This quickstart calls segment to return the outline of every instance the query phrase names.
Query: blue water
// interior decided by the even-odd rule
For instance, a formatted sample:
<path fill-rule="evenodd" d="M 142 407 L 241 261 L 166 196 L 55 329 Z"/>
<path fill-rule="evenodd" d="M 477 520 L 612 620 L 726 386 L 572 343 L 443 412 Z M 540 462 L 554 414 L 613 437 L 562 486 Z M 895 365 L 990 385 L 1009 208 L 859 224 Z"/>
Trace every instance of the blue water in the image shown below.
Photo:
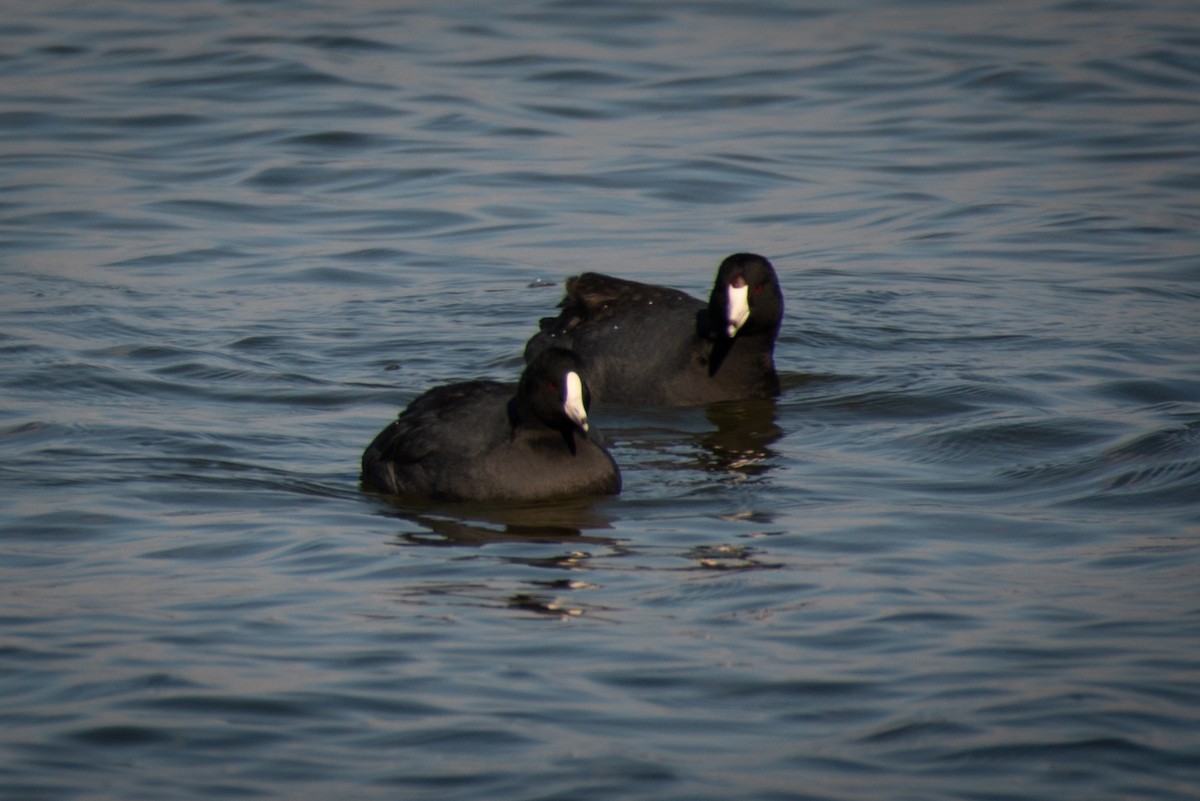
<path fill-rule="evenodd" d="M 7 7 L 0 31 L 0 794 L 14 800 L 259 798 L 550 799 L 1196 799 L 1200 794 L 1200 11 L 1190 2 L 573 3 L 175 2 L 46 0 Z M 434 383 L 470 377 L 514 378 L 538 318 L 552 312 L 566 276 L 590 268 L 706 294 L 721 258 L 743 250 L 766 254 L 779 269 L 788 309 L 777 353 L 784 388 L 779 400 L 679 410 L 594 407 L 625 475 L 620 498 L 525 507 L 394 507 L 358 490 L 358 455 L 396 410 Z"/>

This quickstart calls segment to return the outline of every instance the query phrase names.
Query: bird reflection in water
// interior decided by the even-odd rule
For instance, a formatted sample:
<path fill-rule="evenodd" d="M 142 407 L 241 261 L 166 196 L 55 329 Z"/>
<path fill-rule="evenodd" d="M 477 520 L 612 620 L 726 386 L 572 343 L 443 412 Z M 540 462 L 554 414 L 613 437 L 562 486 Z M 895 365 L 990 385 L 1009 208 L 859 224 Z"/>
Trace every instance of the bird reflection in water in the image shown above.
<path fill-rule="evenodd" d="M 598 509 L 596 499 L 519 505 L 447 504 L 412 505 L 389 501 L 391 515 L 417 529 L 399 532 L 391 543 L 400 546 L 448 547 L 482 547 L 486 545 L 524 543 L 563 546 L 548 555 L 542 547 L 525 554 L 510 552 L 496 555 L 499 561 L 549 571 L 568 571 L 583 574 L 595 553 L 605 557 L 618 556 L 626 552 L 620 540 L 587 532 L 612 528 L 611 518 Z M 407 602 L 427 603 L 434 599 L 470 605 L 500 606 L 545 617 L 567 619 L 584 615 L 584 605 L 567 601 L 569 595 L 577 591 L 596 589 L 596 584 L 576 578 L 551 573 L 548 578 L 522 580 L 519 587 L 505 588 L 488 583 L 444 581 L 407 586 L 398 594 Z M 598 606 L 587 606 L 589 614 L 604 610 Z"/>
<path fill-rule="evenodd" d="M 416 526 L 420 530 L 399 532 L 395 544 L 435 546 L 478 546 L 508 542 L 550 543 L 613 546 L 619 542 L 614 538 L 583 533 L 587 531 L 609 529 L 612 525 L 611 518 L 595 508 L 597 504 L 596 498 L 530 504 L 431 504 L 424 506 L 411 504 L 391 503 L 394 516 Z"/>
<path fill-rule="evenodd" d="M 779 464 L 779 454 L 770 446 L 782 437 L 783 431 L 777 424 L 777 400 L 763 399 L 724 402 L 709 405 L 705 410 L 707 418 L 716 429 L 697 438 L 701 448 L 698 458 L 702 468 L 710 472 L 732 473 L 747 478 L 763 476 Z"/>

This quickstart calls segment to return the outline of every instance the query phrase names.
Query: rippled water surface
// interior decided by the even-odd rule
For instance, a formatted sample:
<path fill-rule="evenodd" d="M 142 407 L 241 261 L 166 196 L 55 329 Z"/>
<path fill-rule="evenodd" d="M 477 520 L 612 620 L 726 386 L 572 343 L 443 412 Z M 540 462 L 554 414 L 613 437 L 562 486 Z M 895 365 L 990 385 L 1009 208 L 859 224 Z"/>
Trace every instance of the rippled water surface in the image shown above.
<path fill-rule="evenodd" d="M 516 3 L 146 2 L 10 3 L 0 27 L 0 795 L 6 799 L 380 798 L 479 799 L 1196 799 L 1200 782 L 1200 13 L 1192 2 Z M 779 400 L 691 409 L 593 408 L 626 478 L 620 498 L 520 508 L 392 506 L 358 489 L 358 455 L 394 412 L 431 384 L 466 377 L 515 378 L 523 345 L 571 273 L 593 268 L 706 295 L 719 260 L 740 249 L 764 253 L 777 265 L 789 307 L 777 353 L 784 388 Z"/>

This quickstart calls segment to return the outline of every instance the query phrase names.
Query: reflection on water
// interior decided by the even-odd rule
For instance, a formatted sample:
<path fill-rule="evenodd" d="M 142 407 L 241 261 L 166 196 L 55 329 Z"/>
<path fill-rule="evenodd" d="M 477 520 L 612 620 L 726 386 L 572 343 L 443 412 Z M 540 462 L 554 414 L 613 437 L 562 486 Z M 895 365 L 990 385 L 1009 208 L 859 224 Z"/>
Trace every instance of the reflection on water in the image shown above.
<path fill-rule="evenodd" d="M 778 403 L 774 398 L 712 404 L 706 408 L 706 417 L 716 430 L 700 436 L 699 443 L 703 449 L 699 457 L 702 467 L 709 472 L 733 472 L 749 477 L 761 477 L 779 465 L 780 454 L 770 447 L 785 434 L 778 423 Z"/>
<path fill-rule="evenodd" d="M 773 561 L 764 553 L 753 547 L 742 545 L 719 544 L 698 546 L 690 550 L 687 557 L 695 562 L 699 568 L 711 570 L 734 571 L 769 569 L 776 569 L 785 567 L 784 563 Z"/>
<path fill-rule="evenodd" d="M 583 532 L 612 529 L 612 517 L 603 511 L 602 500 L 589 498 L 549 503 L 523 504 L 416 504 L 396 499 L 381 499 L 389 504 L 387 515 L 417 527 L 417 531 L 404 531 L 396 535 L 402 543 L 439 546 L 476 546 L 506 542 L 570 543 L 612 545 L 616 540 Z"/>

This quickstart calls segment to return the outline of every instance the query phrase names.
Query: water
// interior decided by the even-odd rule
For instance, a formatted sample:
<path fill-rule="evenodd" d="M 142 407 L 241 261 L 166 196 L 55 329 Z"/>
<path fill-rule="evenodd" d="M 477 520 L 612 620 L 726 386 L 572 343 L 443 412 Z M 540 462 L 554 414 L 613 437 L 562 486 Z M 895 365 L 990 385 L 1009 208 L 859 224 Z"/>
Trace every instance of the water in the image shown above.
<path fill-rule="evenodd" d="M 1200 798 L 1200 11 L 1187 2 L 856 3 L 526 3 L 108 2 L 11 4 L 0 27 L 0 499 L 0 795 L 6 799 L 382 798 L 479 799 L 1175 799 Z M 395 508 L 358 491 L 357 457 L 395 411 L 428 385 L 461 377 L 515 377 L 521 347 L 573 271 L 599 269 L 705 294 L 720 258 L 741 249 L 764 253 L 778 266 L 789 308 L 777 355 L 785 389 L 778 401 L 686 410 L 593 409 L 625 474 L 620 498 L 525 508 Z"/>

